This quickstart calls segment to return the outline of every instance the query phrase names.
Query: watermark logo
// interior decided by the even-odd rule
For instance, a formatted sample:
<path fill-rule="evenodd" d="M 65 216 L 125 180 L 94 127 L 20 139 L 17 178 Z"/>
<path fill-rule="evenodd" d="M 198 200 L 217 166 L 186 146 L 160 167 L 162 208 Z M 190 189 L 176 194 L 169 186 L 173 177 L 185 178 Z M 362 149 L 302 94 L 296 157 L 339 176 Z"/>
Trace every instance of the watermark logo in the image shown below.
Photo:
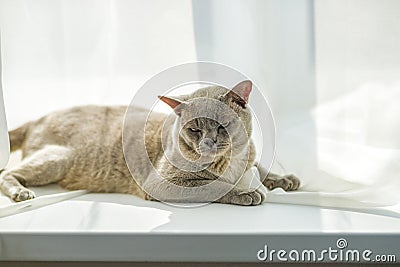
<path fill-rule="evenodd" d="M 318 250 L 316 249 L 278 249 L 280 250 L 270 249 L 267 244 L 257 252 L 257 258 L 259 261 L 280 262 L 372 262 L 396 262 L 396 256 L 392 254 L 376 254 L 372 251 L 368 249 L 364 249 L 350 248 L 347 240 L 343 238 L 339 238 L 336 242 L 336 247 L 330 247 Z"/>
<path fill-rule="evenodd" d="M 348 244 L 347 243 L 346 239 L 342 238 L 339 238 L 336 243 L 336 245 L 339 249 L 343 249 L 347 247 Z"/>

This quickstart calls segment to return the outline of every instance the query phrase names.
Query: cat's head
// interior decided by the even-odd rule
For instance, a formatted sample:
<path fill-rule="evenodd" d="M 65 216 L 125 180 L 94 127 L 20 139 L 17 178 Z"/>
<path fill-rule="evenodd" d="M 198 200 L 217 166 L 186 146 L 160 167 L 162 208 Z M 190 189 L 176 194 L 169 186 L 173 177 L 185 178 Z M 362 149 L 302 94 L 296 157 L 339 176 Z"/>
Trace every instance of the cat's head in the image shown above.
<path fill-rule="evenodd" d="M 174 109 L 175 113 L 178 117 L 178 128 L 180 141 L 189 149 L 200 155 L 209 155 L 218 156 L 230 154 L 232 156 L 242 151 L 248 144 L 251 134 L 251 114 L 247 106 L 252 87 L 252 82 L 247 80 L 240 83 L 235 86 L 230 90 L 220 86 L 211 86 L 200 89 L 189 95 L 174 97 L 169 97 L 161 96 L 160 99 Z"/>

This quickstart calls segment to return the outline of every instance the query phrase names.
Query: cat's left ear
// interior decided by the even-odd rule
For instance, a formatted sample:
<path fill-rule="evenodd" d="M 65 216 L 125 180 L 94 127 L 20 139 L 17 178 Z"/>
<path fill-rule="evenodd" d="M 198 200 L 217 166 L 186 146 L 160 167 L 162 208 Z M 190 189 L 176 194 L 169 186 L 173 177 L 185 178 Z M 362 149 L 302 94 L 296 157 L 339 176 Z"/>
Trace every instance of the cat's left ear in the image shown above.
<path fill-rule="evenodd" d="M 247 103 L 248 103 L 250 92 L 251 94 L 252 88 L 252 83 L 250 80 L 246 80 L 241 82 L 235 86 L 228 92 L 224 95 L 224 98 L 227 99 L 231 98 L 231 100 L 241 106 L 241 107 L 245 108 Z"/>
<path fill-rule="evenodd" d="M 163 96 L 158 96 L 159 99 L 163 101 L 163 102 L 167 104 L 172 108 L 173 108 L 175 113 L 179 116 L 181 115 L 181 112 L 185 105 L 183 102 L 174 98 Z"/>

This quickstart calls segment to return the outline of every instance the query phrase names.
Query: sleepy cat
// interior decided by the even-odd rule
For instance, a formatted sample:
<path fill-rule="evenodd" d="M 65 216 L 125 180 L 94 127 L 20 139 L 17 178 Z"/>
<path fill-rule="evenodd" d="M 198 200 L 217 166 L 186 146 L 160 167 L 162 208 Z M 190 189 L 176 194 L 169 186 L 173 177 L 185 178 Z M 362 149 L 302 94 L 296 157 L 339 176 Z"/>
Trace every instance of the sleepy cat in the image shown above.
<path fill-rule="evenodd" d="M 153 112 L 139 108 L 131 108 L 127 118 L 132 126 L 128 131 L 123 132 L 123 123 L 127 106 L 113 107 L 91 106 L 76 107 L 52 113 L 35 121 L 29 122 L 10 132 L 11 151 L 21 149 L 23 159 L 16 167 L 2 171 L 0 178 L 0 189 L 14 201 L 22 201 L 34 198 L 35 194 L 24 186 L 37 186 L 57 183 L 64 188 L 72 190 L 85 189 L 95 192 L 111 192 L 132 194 L 146 199 L 179 202 L 214 202 L 244 205 L 257 205 L 263 202 L 263 195 L 257 190 L 249 190 L 233 187 L 246 170 L 255 165 L 255 150 L 251 137 L 251 113 L 246 107 L 253 84 L 249 81 L 243 81 L 230 90 L 223 87 L 213 86 L 200 89 L 191 94 L 173 98 L 163 96 L 159 98 L 175 110 L 172 116 Z M 259 165 L 258 169 L 264 185 L 271 189 L 278 187 L 288 190 L 296 190 L 301 182 L 293 175 L 281 176 L 269 173 Z M 130 170 L 126 164 L 132 161 L 136 167 Z M 155 168 L 149 168 L 148 159 Z M 142 132 L 145 138 L 138 138 Z M 145 147 L 145 151 L 140 150 L 141 145 Z M 190 189 L 181 191 L 180 188 Z"/>

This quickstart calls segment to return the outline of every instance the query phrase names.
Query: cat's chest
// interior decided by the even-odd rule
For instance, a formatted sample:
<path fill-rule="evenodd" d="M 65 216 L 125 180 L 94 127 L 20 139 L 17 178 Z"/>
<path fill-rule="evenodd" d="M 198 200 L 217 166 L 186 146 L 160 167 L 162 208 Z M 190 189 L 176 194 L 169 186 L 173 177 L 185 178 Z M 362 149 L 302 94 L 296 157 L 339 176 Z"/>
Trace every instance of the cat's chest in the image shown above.
<path fill-rule="evenodd" d="M 243 175 L 246 170 L 246 164 L 241 164 L 242 161 L 238 162 L 229 160 L 225 160 L 221 161 L 215 162 L 202 171 L 196 172 L 192 174 L 199 179 L 215 180 L 219 179 L 234 185 Z"/>

